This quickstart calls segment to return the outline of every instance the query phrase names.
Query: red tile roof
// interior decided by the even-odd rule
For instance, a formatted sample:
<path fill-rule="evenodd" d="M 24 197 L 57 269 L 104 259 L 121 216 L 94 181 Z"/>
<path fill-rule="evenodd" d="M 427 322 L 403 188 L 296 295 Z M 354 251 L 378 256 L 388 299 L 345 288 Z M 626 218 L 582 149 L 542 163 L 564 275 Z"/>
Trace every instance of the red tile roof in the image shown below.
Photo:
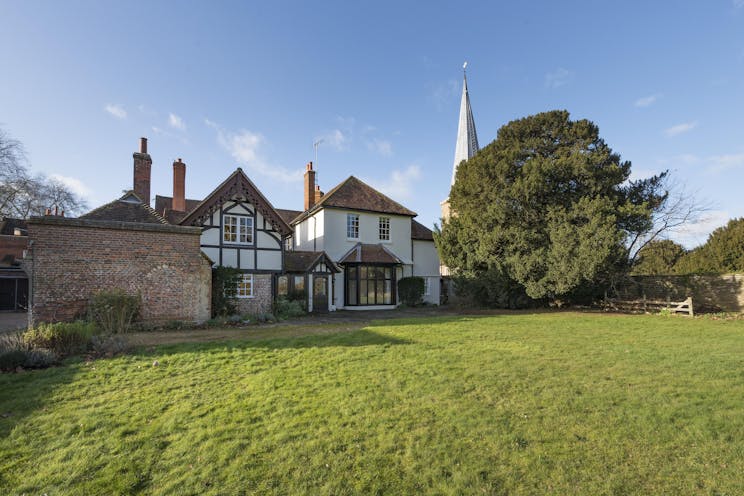
<path fill-rule="evenodd" d="M 433 241 L 433 233 L 431 230 L 415 220 L 411 219 L 411 238 L 415 240 L 420 240 Z"/>
<path fill-rule="evenodd" d="M 340 263 L 388 264 L 399 264 L 403 263 L 399 258 L 389 251 L 381 244 L 367 244 L 357 243 L 346 255 L 341 258 Z"/>

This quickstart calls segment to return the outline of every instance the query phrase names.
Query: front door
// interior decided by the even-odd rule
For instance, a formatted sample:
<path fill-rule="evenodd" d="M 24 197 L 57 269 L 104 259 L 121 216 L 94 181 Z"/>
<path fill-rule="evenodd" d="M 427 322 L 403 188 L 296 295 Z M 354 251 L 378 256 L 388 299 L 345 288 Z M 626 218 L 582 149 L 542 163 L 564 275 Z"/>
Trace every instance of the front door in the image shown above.
<path fill-rule="evenodd" d="M 313 312 L 328 312 L 328 281 L 326 276 L 313 276 Z"/>

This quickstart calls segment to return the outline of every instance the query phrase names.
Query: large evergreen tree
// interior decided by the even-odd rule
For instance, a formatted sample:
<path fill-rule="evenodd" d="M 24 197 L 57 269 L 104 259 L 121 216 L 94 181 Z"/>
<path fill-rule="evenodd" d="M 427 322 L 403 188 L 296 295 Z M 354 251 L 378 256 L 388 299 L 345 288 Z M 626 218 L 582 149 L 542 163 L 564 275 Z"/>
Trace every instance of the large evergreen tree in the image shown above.
<path fill-rule="evenodd" d="M 720 227 L 712 232 L 705 244 L 691 251 L 681 258 L 675 267 L 675 271 L 680 274 L 705 273 L 713 273 L 718 274 L 740 272 L 744 271 L 744 218 L 731 219 L 726 226 Z"/>
<path fill-rule="evenodd" d="M 535 299 L 569 298 L 611 282 L 616 275 L 627 268 L 630 240 L 638 239 L 653 227 L 653 212 L 661 208 L 667 197 L 662 185 L 666 173 L 639 181 L 629 181 L 631 163 L 623 160 L 600 138 L 597 126 L 588 120 L 571 121 L 567 111 L 550 111 L 510 122 L 499 130 L 497 139 L 472 158 L 459 165 L 450 197 L 451 208 L 455 215 L 443 224 L 435 239 L 444 263 L 459 276 L 461 288 L 473 284 L 480 302 L 514 307 L 525 296 Z"/>
<path fill-rule="evenodd" d="M 640 250 L 636 262 L 633 266 L 632 273 L 635 275 L 665 275 L 674 274 L 676 271 L 675 265 L 687 254 L 685 248 L 681 245 L 669 239 L 651 241 Z"/>

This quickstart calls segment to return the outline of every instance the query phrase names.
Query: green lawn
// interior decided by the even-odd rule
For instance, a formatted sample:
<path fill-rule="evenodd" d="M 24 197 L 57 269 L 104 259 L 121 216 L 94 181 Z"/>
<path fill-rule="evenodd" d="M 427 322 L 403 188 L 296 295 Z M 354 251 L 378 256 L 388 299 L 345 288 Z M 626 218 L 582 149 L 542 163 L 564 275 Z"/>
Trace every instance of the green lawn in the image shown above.
<path fill-rule="evenodd" d="M 544 313 L 383 321 L 358 331 L 302 337 L 173 345 L 129 356 L 38 371 L 0 375 L 0 494 L 405 494 L 744 494 L 744 322 L 655 317 L 564 313 Z"/>

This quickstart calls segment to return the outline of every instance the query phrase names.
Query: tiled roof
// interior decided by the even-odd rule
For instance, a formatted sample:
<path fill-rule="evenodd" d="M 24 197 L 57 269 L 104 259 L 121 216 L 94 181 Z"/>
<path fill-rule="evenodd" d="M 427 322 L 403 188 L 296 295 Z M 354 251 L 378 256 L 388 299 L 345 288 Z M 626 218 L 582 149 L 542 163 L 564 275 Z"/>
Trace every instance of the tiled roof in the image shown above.
<path fill-rule="evenodd" d="M 411 238 L 415 240 L 420 240 L 433 241 L 433 232 L 428 228 L 422 224 L 412 219 L 411 222 Z"/>
<path fill-rule="evenodd" d="M 301 214 L 304 213 L 301 211 L 285 209 L 278 209 L 277 207 L 276 211 L 285 221 L 288 224 Z"/>
<path fill-rule="evenodd" d="M 186 210 L 182 212 L 172 210 L 172 197 L 156 195 L 155 200 L 155 205 L 154 210 L 165 218 L 170 224 L 178 224 L 185 218 L 186 214 L 197 208 L 201 202 L 201 200 L 191 199 L 185 199 Z"/>
<path fill-rule="evenodd" d="M 101 220 L 127 222 L 157 224 L 167 224 L 166 219 L 160 215 L 153 209 L 147 205 L 145 205 L 135 193 L 129 191 L 120 198 L 93 210 L 81 216 L 80 219 L 95 220 Z"/>
<path fill-rule="evenodd" d="M 15 228 L 19 228 L 23 230 L 24 234 L 26 234 L 27 226 L 26 221 L 22 219 L 4 217 L 0 219 L 0 234 L 5 235 L 14 235 Z"/>
<path fill-rule="evenodd" d="M 318 252 L 310 251 L 290 251 L 285 253 L 284 258 L 284 271 L 297 273 L 299 272 L 304 273 L 309 271 L 314 268 L 319 261 L 323 260 L 330 269 L 331 271 L 336 272 L 338 271 L 335 265 L 323 251 Z"/>
<path fill-rule="evenodd" d="M 399 264 L 403 263 L 400 259 L 389 251 L 381 244 L 367 244 L 357 243 L 340 261 L 340 263 L 357 263 L 380 264 Z"/>
<path fill-rule="evenodd" d="M 416 213 L 406 208 L 352 175 L 351 176 L 323 196 L 313 207 L 304 213 L 303 218 L 322 208 L 328 207 L 350 209 L 415 217 Z"/>

